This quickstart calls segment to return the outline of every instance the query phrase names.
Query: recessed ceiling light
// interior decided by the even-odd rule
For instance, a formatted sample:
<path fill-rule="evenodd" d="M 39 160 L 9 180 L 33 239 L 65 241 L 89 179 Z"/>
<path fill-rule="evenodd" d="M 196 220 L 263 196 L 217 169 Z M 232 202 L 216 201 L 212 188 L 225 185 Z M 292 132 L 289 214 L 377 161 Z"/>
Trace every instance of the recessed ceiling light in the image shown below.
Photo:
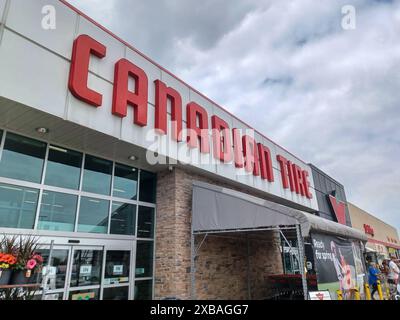
<path fill-rule="evenodd" d="M 137 161 L 135 160 L 139 159 L 135 156 L 133 155 L 129 157 L 129 160 L 133 161 Z"/>
<path fill-rule="evenodd" d="M 49 133 L 49 129 L 44 127 L 38 127 L 40 128 L 36 128 L 36 131 L 41 134 L 45 134 Z"/>

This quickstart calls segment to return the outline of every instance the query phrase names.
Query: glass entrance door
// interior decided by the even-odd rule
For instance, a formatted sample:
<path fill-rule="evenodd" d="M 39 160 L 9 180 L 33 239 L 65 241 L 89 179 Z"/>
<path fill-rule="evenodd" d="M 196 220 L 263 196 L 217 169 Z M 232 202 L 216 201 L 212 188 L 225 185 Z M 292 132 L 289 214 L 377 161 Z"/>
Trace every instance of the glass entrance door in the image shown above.
<path fill-rule="evenodd" d="M 45 299 L 52 300 L 127 300 L 133 298 L 133 275 L 134 247 L 132 241 L 127 241 L 112 245 L 105 243 L 101 246 L 82 246 L 78 245 L 68 246 L 54 245 L 52 253 L 51 266 L 47 267 L 50 251 L 48 247 L 44 247 L 38 252 L 44 257 L 44 265 L 40 279 L 42 282 L 42 277 L 47 273 L 47 287 Z M 39 293 L 37 299 L 42 298 Z"/>
<path fill-rule="evenodd" d="M 104 247 L 85 247 L 75 246 L 71 248 L 72 253 L 70 261 L 69 273 L 68 280 L 69 284 L 67 290 L 68 300 L 100 300 L 100 294 L 102 275 Z"/>

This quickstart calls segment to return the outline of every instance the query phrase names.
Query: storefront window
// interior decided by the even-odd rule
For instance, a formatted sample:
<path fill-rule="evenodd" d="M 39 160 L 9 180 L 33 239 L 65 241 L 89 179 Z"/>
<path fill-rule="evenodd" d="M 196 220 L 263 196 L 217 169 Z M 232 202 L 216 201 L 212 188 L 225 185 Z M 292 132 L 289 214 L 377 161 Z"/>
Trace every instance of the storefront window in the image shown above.
<path fill-rule="evenodd" d="M 53 192 L 43 191 L 40 214 L 39 218 L 38 229 L 42 230 L 63 231 L 74 231 L 76 213 L 77 203 L 77 196 L 72 195 Z"/>
<path fill-rule="evenodd" d="M 134 200 L 136 200 L 137 196 L 138 174 L 137 169 L 119 164 L 115 164 L 115 173 L 113 191 L 113 196 L 116 197 Z"/>
<path fill-rule="evenodd" d="M 0 176 L 15 179 L 39 183 L 41 182 L 41 178 L 46 150 L 46 144 L 42 142 L 38 141 L 11 133 L 7 133 L 3 152 L 0 165 Z"/>
<path fill-rule="evenodd" d="M 134 299 L 137 300 L 151 300 L 152 298 L 152 280 L 144 280 L 140 281 L 136 281 L 135 284 Z"/>
<path fill-rule="evenodd" d="M 42 281 L 42 274 L 48 274 L 48 290 L 53 290 L 65 288 L 66 274 L 68 259 L 68 255 L 69 251 L 61 249 L 56 249 L 52 251 L 52 260 L 49 269 L 47 265 L 49 257 L 50 249 L 39 249 L 37 252 L 42 255 L 44 261 L 43 264 L 44 265 L 41 275 L 40 273 L 39 283 L 43 282 Z"/>
<path fill-rule="evenodd" d="M 108 223 L 109 201 L 104 200 L 84 197 L 81 198 L 79 214 L 78 229 L 79 232 L 100 233 L 107 233 L 108 229 Z"/>
<path fill-rule="evenodd" d="M 86 154 L 85 161 L 85 165 L 83 181 L 83 186 L 82 190 L 84 191 L 98 194 L 109 195 L 111 186 L 112 169 L 113 165 L 111 161 L 106 160 L 95 157 Z"/>
<path fill-rule="evenodd" d="M 140 201 L 151 203 L 155 203 L 156 201 L 156 175 L 152 173 L 142 170 L 140 174 Z"/>
<path fill-rule="evenodd" d="M 107 288 L 106 287 L 103 291 L 103 300 L 128 300 L 129 291 L 129 287 L 127 286 L 123 287 Z"/>
<path fill-rule="evenodd" d="M 153 267 L 153 242 L 151 241 L 137 241 L 136 264 L 136 277 L 140 278 L 141 277 L 152 277 Z"/>
<path fill-rule="evenodd" d="M 71 189 L 78 189 L 79 187 L 80 175 L 83 155 L 81 153 L 77 152 L 54 146 L 49 147 L 48 161 L 46 169 L 46 173 L 45 184 L 47 185 Z"/>
<path fill-rule="evenodd" d="M 131 235 L 135 235 L 136 215 L 136 205 L 130 204 L 126 204 L 115 202 L 113 202 L 112 207 L 111 222 L 111 226 L 110 233 L 112 234 Z"/>
<path fill-rule="evenodd" d="M 27 188 L 2 184 L 0 184 L 0 227 L 8 228 L 12 228 L 33 229 L 34 225 L 39 192 L 39 190 Z"/>
<path fill-rule="evenodd" d="M 71 282 L 71 287 L 80 287 L 96 285 L 100 285 L 103 254 L 103 250 L 74 250 L 74 258 L 72 267 Z"/>
<path fill-rule="evenodd" d="M 108 250 L 106 256 L 105 277 L 104 284 L 106 285 L 115 284 L 128 283 L 129 281 L 130 252 L 131 251 L 116 251 Z"/>
<path fill-rule="evenodd" d="M 139 208 L 138 219 L 138 229 L 137 233 L 139 238 L 153 238 L 154 236 L 154 208 L 140 206 Z"/>

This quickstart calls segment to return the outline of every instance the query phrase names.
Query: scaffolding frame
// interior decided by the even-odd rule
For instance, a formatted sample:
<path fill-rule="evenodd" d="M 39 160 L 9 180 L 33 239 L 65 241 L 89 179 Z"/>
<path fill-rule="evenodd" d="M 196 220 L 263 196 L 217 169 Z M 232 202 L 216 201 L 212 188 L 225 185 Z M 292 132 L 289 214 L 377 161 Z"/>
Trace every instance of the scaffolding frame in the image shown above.
<path fill-rule="evenodd" d="M 248 298 L 251 299 L 251 289 L 249 271 L 250 267 L 249 254 L 249 238 L 248 236 L 250 232 L 275 231 L 278 231 L 290 248 L 288 252 L 292 252 L 292 248 L 283 231 L 288 230 L 295 231 L 298 249 L 300 274 L 301 274 L 304 300 L 308 300 L 308 293 L 307 280 L 305 270 L 305 257 L 304 242 L 302 236 L 300 224 L 289 226 L 271 226 L 260 228 L 240 229 L 218 230 L 214 230 L 194 231 L 192 224 L 191 231 L 191 264 L 190 268 L 191 278 L 191 299 L 195 301 L 197 297 L 196 290 L 196 260 L 199 255 L 199 252 L 208 237 L 215 235 L 238 233 L 246 234 L 247 246 L 247 276 Z M 195 244 L 195 235 L 203 235 L 198 245 Z M 254 240 L 260 240 L 259 238 Z"/>

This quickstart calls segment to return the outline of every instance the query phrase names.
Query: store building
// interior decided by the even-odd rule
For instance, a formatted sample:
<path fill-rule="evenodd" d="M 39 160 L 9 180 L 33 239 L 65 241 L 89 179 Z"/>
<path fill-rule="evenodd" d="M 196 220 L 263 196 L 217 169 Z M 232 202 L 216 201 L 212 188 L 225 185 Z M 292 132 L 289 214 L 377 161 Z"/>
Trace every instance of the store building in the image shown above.
<path fill-rule="evenodd" d="M 319 210 L 317 215 L 327 220 L 334 222 L 331 229 L 320 230 L 313 232 L 308 240 L 305 247 L 308 261 L 310 261 L 310 269 L 317 274 L 318 290 L 329 290 L 331 297 L 337 298 L 336 294 L 337 290 L 341 290 L 345 299 L 351 299 L 351 290 L 357 287 L 362 297 L 364 296 L 364 284 L 367 279 L 363 256 L 365 246 L 366 236 L 359 231 L 352 228 L 351 220 L 348 205 L 346 198 L 344 186 L 340 183 L 313 165 L 309 165 L 311 166 L 315 189 Z M 335 230 L 335 226 L 342 225 L 347 227 Z"/>
<path fill-rule="evenodd" d="M 183 299 L 264 299 L 272 296 L 271 276 L 291 273 L 300 275 L 302 294 L 307 297 L 306 259 L 304 242 L 315 234 L 336 235 L 346 239 L 366 240 L 365 235 L 351 228 L 338 200 L 345 200 L 340 191 L 330 200 L 337 217 L 330 220 L 319 199 L 332 191 L 315 182 L 315 169 L 246 124 L 62 0 L 0 0 L 0 232 L 9 235 L 32 235 L 40 237 L 43 255 L 47 257 L 52 243 L 52 278 L 48 294 L 57 299 L 79 299 L 83 296 L 93 299 L 161 299 L 172 297 Z M 46 27 L 42 19 L 52 12 L 56 12 L 56 28 Z"/>
<path fill-rule="evenodd" d="M 390 258 L 390 255 L 394 255 L 399 258 L 400 242 L 397 229 L 362 209 L 351 203 L 349 203 L 349 211 L 353 227 L 365 233 L 368 238 L 368 242 L 366 244 L 366 258 L 370 259 L 381 264 L 383 260 Z"/>

